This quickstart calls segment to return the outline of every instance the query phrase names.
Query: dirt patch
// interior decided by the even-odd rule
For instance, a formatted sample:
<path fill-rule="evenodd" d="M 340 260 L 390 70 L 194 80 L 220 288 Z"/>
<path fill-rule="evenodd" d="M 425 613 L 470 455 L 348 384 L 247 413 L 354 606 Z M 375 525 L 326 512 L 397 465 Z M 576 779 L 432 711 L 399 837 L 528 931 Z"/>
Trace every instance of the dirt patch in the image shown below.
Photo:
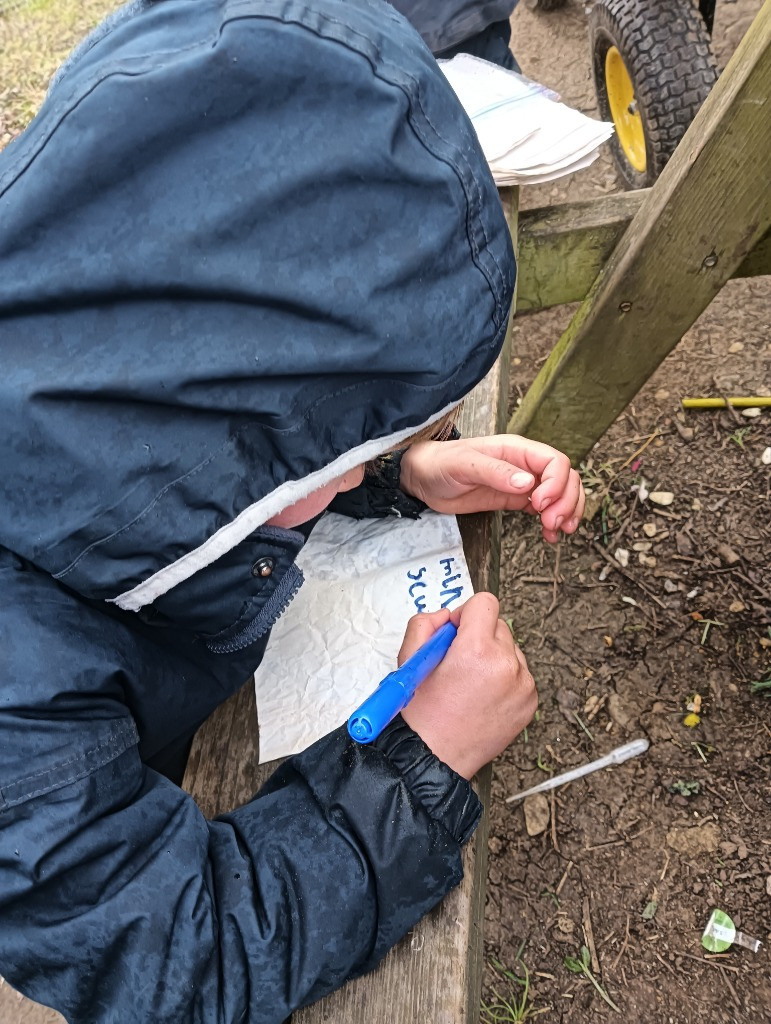
<path fill-rule="evenodd" d="M 504 523 L 501 600 L 540 688 L 540 717 L 494 767 L 486 934 L 487 965 L 484 999 L 495 1004 L 495 992 L 521 1002 L 524 989 L 494 963 L 529 977 L 528 1009 L 548 1020 L 587 1024 L 618 1016 L 584 975 L 572 973 L 564 962 L 588 946 L 590 970 L 630 1022 L 757 1024 L 769 1018 L 769 895 L 771 891 L 771 699 L 751 686 L 771 676 L 771 468 L 761 460 L 771 441 L 771 414 L 750 418 L 728 411 L 682 413 L 683 395 L 771 394 L 769 280 L 731 281 L 594 450 L 582 471 L 597 513 L 557 552 L 542 545 L 532 524 L 512 515 Z M 537 15 L 521 4 L 514 16 L 514 48 L 524 72 L 559 89 L 567 101 L 593 113 L 583 5 L 571 4 L 562 12 Z M 504 798 L 643 735 L 652 745 L 642 757 L 571 784 L 549 797 L 550 819 L 541 834 L 528 836 L 521 806 L 506 805 Z M 515 325 L 512 410 L 568 322 L 572 307 L 521 317 Z M 618 190 L 609 158 L 605 156 L 584 173 L 523 192 L 523 207 L 536 206 Z M 713 907 L 725 909 L 741 929 L 766 943 L 757 955 L 740 949 L 706 960 L 699 938 Z M 722 65 L 761 4 L 718 4 L 714 44 Z M 640 499 L 640 487 L 674 495 L 667 506 Z M 683 724 L 696 694 L 700 702 L 698 725 Z"/>

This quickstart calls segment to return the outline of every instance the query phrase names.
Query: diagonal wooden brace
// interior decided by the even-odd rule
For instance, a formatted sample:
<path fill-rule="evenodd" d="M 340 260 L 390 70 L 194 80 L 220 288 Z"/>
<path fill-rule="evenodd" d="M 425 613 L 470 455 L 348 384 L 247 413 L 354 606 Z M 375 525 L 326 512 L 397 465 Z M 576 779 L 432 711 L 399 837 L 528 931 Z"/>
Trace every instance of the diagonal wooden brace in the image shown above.
<path fill-rule="evenodd" d="M 509 423 L 508 430 L 542 440 L 567 452 L 575 463 L 584 457 L 762 238 L 771 224 L 771 175 L 768 157 L 771 145 L 771 4 L 765 4 L 659 179 L 646 198 L 582 304 Z"/>

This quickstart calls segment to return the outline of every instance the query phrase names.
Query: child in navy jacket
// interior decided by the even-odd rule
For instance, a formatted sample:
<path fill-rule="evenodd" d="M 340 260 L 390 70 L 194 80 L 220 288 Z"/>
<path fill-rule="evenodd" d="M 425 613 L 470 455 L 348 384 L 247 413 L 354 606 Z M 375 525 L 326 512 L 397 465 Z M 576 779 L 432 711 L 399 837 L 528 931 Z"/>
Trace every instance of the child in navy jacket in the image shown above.
<path fill-rule="evenodd" d="M 504 338 L 514 279 L 513 252 L 497 195 L 472 129 L 419 36 L 388 5 L 374 1 L 161 0 L 131 4 L 93 34 L 60 73 L 35 121 L 0 156 L 0 664 L 0 972 L 18 989 L 78 1022 L 276 1022 L 366 970 L 461 878 L 460 847 L 474 828 L 480 808 L 467 779 L 521 730 L 536 706 L 532 680 L 491 595 L 479 594 L 453 615 L 460 632 L 450 656 L 374 745 L 359 748 L 340 729 L 285 763 L 254 800 L 211 822 L 162 768 L 191 732 L 257 668 L 274 622 L 302 582 L 294 561 L 315 519 L 336 495 L 368 488 L 360 468 L 438 427 L 493 364 Z M 506 507 L 539 513 L 547 541 L 575 529 L 583 507 L 580 484 L 563 455 L 519 437 L 415 442 L 402 457 L 391 501 L 421 502 L 444 512 Z M 448 616 L 441 611 L 412 620 L 400 655 L 405 658 Z"/>

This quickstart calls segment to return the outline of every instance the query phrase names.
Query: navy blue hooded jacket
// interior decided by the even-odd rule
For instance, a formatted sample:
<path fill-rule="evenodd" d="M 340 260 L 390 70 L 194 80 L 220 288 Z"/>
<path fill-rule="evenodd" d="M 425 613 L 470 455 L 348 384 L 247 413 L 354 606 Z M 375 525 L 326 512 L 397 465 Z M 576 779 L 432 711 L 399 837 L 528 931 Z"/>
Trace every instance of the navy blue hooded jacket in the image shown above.
<path fill-rule="evenodd" d="M 461 878 L 459 849 L 479 815 L 475 795 L 398 719 L 370 749 L 351 744 L 341 729 L 286 763 L 252 802 L 208 822 L 188 795 L 148 766 L 240 686 L 259 664 L 271 627 L 302 581 L 294 561 L 306 535 L 264 525 L 275 513 L 354 466 L 383 453 L 457 403 L 488 370 L 502 344 L 513 285 L 513 255 L 500 204 L 472 129 L 420 37 L 388 5 L 372 0 L 165 0 L 126 7 L 91 36 L 56 79 L 36 119 L 0 158 L 0 975 L 74 1022 L 275 1022 L 369 968 Z M 274 560 L 268 578 L 250 571 L 262 557 Z"/>

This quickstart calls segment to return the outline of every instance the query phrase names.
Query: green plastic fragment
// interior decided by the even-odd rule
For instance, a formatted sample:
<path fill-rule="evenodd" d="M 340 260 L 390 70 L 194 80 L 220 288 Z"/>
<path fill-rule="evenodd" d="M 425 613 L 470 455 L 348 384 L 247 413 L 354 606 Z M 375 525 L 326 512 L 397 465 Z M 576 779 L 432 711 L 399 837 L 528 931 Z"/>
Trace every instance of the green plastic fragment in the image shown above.
<path fill-rule="evenodd" d="M 716 908 L 712 913 L 702 936 L 702 946 L 710 952 L 717 953 L 726 952 L 734 942 L 736 931 L 733 921 L 725 912 Z"/>

